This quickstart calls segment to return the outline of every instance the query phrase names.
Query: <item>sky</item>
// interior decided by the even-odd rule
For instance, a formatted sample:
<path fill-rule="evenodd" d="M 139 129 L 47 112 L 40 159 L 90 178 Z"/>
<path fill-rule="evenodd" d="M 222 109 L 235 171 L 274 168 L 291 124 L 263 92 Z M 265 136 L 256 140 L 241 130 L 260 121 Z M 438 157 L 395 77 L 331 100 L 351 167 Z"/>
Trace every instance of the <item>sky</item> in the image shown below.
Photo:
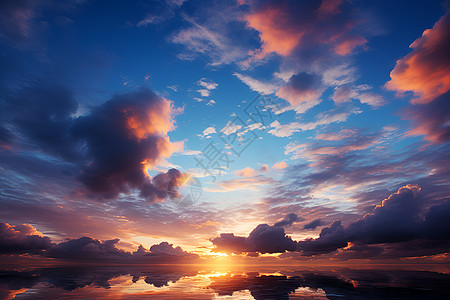
<path fill-rule="evenodd" d="M 1 1 L 0 13 L 0 255 L 64 259 L 162 262 L 212 258 L 271 263 L 348 261 L 447 262 L 450 250 L 450 55 L 450 2 L 441 1 L 406 1 L 320 0 L 286 1 L 264 0 L 213 1 L 175 0 L 146 1 L 40 0 Z"/>

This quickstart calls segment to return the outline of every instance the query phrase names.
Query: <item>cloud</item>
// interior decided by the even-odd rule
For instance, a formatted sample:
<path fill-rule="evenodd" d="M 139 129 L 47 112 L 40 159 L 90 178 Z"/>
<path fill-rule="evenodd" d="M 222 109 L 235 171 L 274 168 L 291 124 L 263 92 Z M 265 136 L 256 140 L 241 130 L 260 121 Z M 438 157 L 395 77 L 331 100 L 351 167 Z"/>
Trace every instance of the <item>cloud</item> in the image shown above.
<path fill-rule="evenodd" d="M 448 221 L 444 217 L 448 212 L 450 207 L 449 200 L 430 207 L 424 218 L 421 217 L 423 209 L 423 201 L 419 194 L 421 188 L 417 185 L 406 185 L 385 199 L 370 212 L 366 214 L 361 218 L 351 223 L 345 229 L 338 220 L 333 223 L 331 227 L 327 227 L 322 230 L 319 238 L 299 241 L 299 250 L 305 255 L 311 255 L 331 252 L 344 247 L 349 243 L 361 245 L 388 244 L 386 256 L 392 256 L 392 252 L 397 246 L 402 247 L 403 242 L 422 241 L 423 246 L 416 249 L 414 256 L 438 254 L 447 252 L 446 246 L 438 243 L 433 247 L 429 247 L 424 244 L 434 245 L 432 241 L 443 241 L 448 244 L 450 237 L 450 231 L 443 228 L 448 228 Z M 400 252 L 396 255 L 409 256 L 407 252 Z"/>
<path fill-rule="evenodd" d="M 281 221 L 272 226 L 265 224 L 260 224 L 250 233 L 248 237 L 235 236 L 233 233 L 227 234 L 222 233 L 220 237 L 212 238 L 210 241 L 215 245 L 215 251 L 219 251 L 235 253 L 252 252 L 267 253 L 278 253 L 288 251 L 293 251 L 296 249 L 297 245 L 290 237 L 286 236 L 283 226 L 292 224 L 296 219 L 296 214 L 291 214 Z"/>
<path fill-rule="evenodd" d="M 116 245 L 119 241 L 119 239 L 108 240 L 103 242 L 89 237 L 82 237 L 77 239 L 73 239 L 59 244 L 53 247 L 47 251 L 46 255 L 50 257 L 64 259 L 87 260 L 100 260 L 123 259 L 131 258 L 131 254 L 117 248 Z"/>
<path fill-rule="evenodd" d="M 120 193 L 127 193 L 130 188 L 140 190 L 141 195 L 147 195 L 150 201 L 156 200 L 148 190 L 152 185 L 148 178 L 147 169 L 154 167 L 160 159 L 167 158 L 174 152 L 182 149 L 182 144 L 172 143 L 167 135 L 168 132 L 174 129 L 173 115 L 174 111 L 171 101 L 159 97 L 149 90 L 142 89 L 136 92 L 116 96 L 100 106 L 95 108 L 87 115 L 77 118 L 73 127 L 74 136 L 86 142 L 88 162 L 82 168 L 80 179 L 89 191 L 103 198 L 114 198 Z"/>
<path fill-rule="evenodd" d="M 205 78 L 201 78 L 197 83 L 199 85 L 203 87 L 208 90 L 213 90 L 217 88 L 218 86 L 218 84 L 211 80 Z"/>
<path fill-rule="evenodd" d="M 450 140 L 450 106 L 448 105 L 450 98 L 450 92 L 447 92 L 429 103 L 418 106 L 414 106 L 406 108 L 403 113 L 404 118 L 411 120 L 413 120 L 413 128 L 407 132 L 407 135 L 415 135 L 424 136 L 425 139 L 433 143 L 439 144 L 444 143 Z"/>
<path fill-rule="evenodd" d="M 217 132 L 216 131 L 215 127 L 209 127 L 205 129 L 199 136 L 205 138 L 210 138 L 212 133 L 213 134 Z"/>
<path fill-rule="evenodd" d="M 228 121 L 226 126 L 220 131 L 226 135 L 234 134 L 235 133 L 240 129 L 242 128 L 242 125 L 240 125 L 236 124 L 231 121 Z"/>
<path fill-rule="evenodd" d="M 178 189 L 187 179 L 189 175 L 185 173 L 181 173 L 178 169 L 171 169 L 164 173 L 160 173 L 152 178 L 151 182 L 145 183 L 141 188 L 140 192 L 140 196 L 152 202 L 161 202 L 168 198 L 173 199 L 181 197 L 181 195 Z"/>
<path fill-rule="evenodd" d="M 272 167 L 272 169 L 277 170 L 285 169 L 287 167 L 287 163 L 282 161 L 282 162 L 275 163 Z"/>
<path fill-rule="evenodd" d="M 431 102 L 441 95 L 450 90 L 450 61 L 448 53 L 450 52 L 450 14 L 448 11 L 432 28 L 424 31 L 421 37 L 416 40 L 411 44 L 412 52 L 407 55 L 398 61 L 391 73 L 391 80 L 385 84 L 388 89 L 402 93 L 409 91 L 413 92 L 415 97 L 410 101 L 415 104 L 422 104 Z"/>
<path fill-rule="evenodd" d="M 267 164 L 263 164 L 260 168 L 260 172 L 266 172 L 270 169 L 269 168 Z"/>
<path fill-rule="evenodd" d="M 320 75 L 316 74 L 309 74 L 304 72 L 292 76 L 289 80 L 288 84 L 277 91 L 276 95 L 286 100 L 292 105 L 295 106 L 305 102 L 309 102 L 318 103 L 318 102 L 323 90 L 322 81 Z"/>
<path fill-rule="evenodd" d="M 209 91 L 211 90 L 205 89 L 199 89 L 198 91 L 201 95 L 203 97 L 209 97 L 211 92 Z"/>
<path fill-rule="evenodd" d="M 211 239 L 217 251 L 222 251 L 236 253 L 257 252 L 262 253 L 282 253 L 286 251 L 297 252 L 304 256 L 335 253 L 337 258 L 351 253 L 352 258 L 362 258 L 370 254 L 383 258 L 435 255 L 433 254 L 447 253 L 450 242 L 450 234 L 448 216 L 450 209 L 450 199 L 446 198 L 437 203 L 427 207 L 426 202 L 420 194 L 421 188 L 417 185 L 409 184 L 400 188 L 360 218 L 351 222 L 345 227 L 340 220 L 335 221 L 328 227 L 322 229 L 318 238 L 308 238 L 297 242 L 286 236 L 281 226 L 288 226 L 298 220 L 296 214 L 290 214 L 272 226 L 265 224 L 258 225 L 248 237 L 236 236 L 232 233 L 222 234 L 218 237 Z M 303 226 L 303 229 L 314 229 L 323 224 L 322 220 L 318 218 Z M 361 257 L 355 252 L 361 251 Z M 411 247 L 410 251 L 406 251 L 407 247 Z"/>
<path fill-rule="evenodd" d="M 342 56 L 352 53 L 357 48 L 364 45 L 367 41 L 358 30 L 357 25 L 367 22 L 355 13 L 352 6 L 342 1 L 304 2 L 295 2 L 283 3 L 270 1 L 250 1 L 251 11 L 245 16 L 248 26 L 257 30 L 262 44 L 260 49 L 254 52 L 253 59 L 261 59 L 270 54 L 275 53 L 283 57 L 292 56 L 313 62 L 326 58 L 326 54 Z M 311 49 L 316 49 L 316 54 L 311 53 Z"/>
<path fill-rule="evenodd" d="M 147 261 L 158 260 L 170 263 L 176 261 L 176 257 L 182 258 L 187 257 L 194 259 L 198 258 L 197 255 L 184 251 L 179 246 L 175 247 L 171 244 L 164 242 L 152 246 L 147 250 L 141 246 L 133 253 L 122 250 L 116 247 L 120 239 L 116 239 L 101 241 L 97 239 L 85 236 L 77 239 L 70 239 L 58 244 L 52 243 L 49 237 L 44 236 L 31 225 L 25 224 L 14 226 L 0 221 L 0 254 L 7 254 L 11 255 L 28 254 L 67 260 L 94 261 L 103 261 L 107 260 L 122 261 Z"/>
<path fill-rule="evenodd" d="M 218 181 L 217 184 L 221 189 L 205 189 L 211 192 L 229 192 L 242 189 L 255 189 L 260 186 L 266 185 L 273 182 L 273 180 L 260 175 L 256 175 L 258 176 L 249 177 L 227 180 Z"/>
<path fill-rule="evenodd" d="M 354 108 L 353 109 L 340 111 L 333 110 L 326 112 L 318 114 L 315 122 L 302 123 L 296 122 L 291 122 L 287 124 L 281 124 L 276 120 L 269 125 L 274 128 L 267 132 L 278 137 L 288 137 L 292 135 L 296 132 L 312 130 L 319 126 L 326 125 L 333 123 L 337 123 L 346 121 L 349 116 L 353 114 L 358 114 L 362 112 L 358 109 Z"/>
<path fill-rule="evenodd" d="M 331 141 L 337 141 L 341 140 L 354 136 L 356 133 L 356 131 L 351 129 L 343 129 L 338 132 L 334 133 L 326 133 L 320 134 L 315 137 L 315 139 Z"/>
<path fill-rule="evenodd" d="M 256 171 L 249 167 L 246 167 L 246 168 L 236 171 L 235 174 L 242 177 L 252 177 L 256 175 Z"/>
<path fill-rule="evenodd" d="M 159 244 L 155 244 L 150 247 L 150 251 L 152 255 L 160 255 L 181 256 L 186 256 L 190 254 L 190 253 L 183 251 L 181 247 L 177 245 L 174 249 L 173 244 L 169 244 L 168 242 L 162 242 Z"/>
<path fill-rule="evenodd" d="M 274 93 L 278 88 L 278 86 L 267 82 L 263 82 L 251 77 L 247 75 L 244 75 L 236 72 L 232 74 L 235 76 L 244 83 L 252 90 L 264 95 L 268 95 Z"/>
<path fill-rule="evenodd" d="M 245 24 L 241 21 L 242 15 L 242 11 L 234 1 L 228 2 L 213 1 L 207 5 L 199 6 L 191 10 L 184 10 L 182 15 L 184 20 L 188 25 L 184 26 L 169 38 L 171 42 L 183 46 L 183 52 L 178 55 L 180 59 L 190 60 L 202 55 L 207 56 L 212 66 L 234 63 L 248 57 L 248 52 L 255 38 L 254 33 L 245 30 Z M 242 38 L 236 39 L 237 34 Z"/>
<path fill-rule="evenodd" d="M 49 238 L 44 236 L 32 226 L 28 224 L 17 225 L 15 226 L 4 222 L 0 222 L 0 254 L 13 254 L 32 253 L 36 254 L 50 248 L 52 244 Z"/>
<path fill-rule="evenodd" d="M 119 249 L 116 245 L 120 239 L 102 241 L 89 237 L 82 237 L 77 239 L 71 239 L 65 242 L 60 243 L 47 250 L 43 255 L 49 257 L 67 260 L 92 261 L 110 261 L 133 262 L 157 262 L 157 261 L 166 263 L 179 262 L 178 258 L 190 257 L 188 259 L 197 259 L 197 255 L 184 251 L 178 246 L 174 248 L 172 244 L 165 242 L 153 245 L 147 251 L 141 244 L 135 252 L 130 252 Z"/>
<path fill-rule="evenodd" d="M 335 91 L 333 95 L 333 99 L 336 104 L 340 104 L 346 102 L 351 102 L 351 99 L 358 99 L 361 103 L 369 105 L 372 107 L 377 108 L 386 104 L 386 101 L 379 95 L 373 93 L 363 92 L 371 88 L 366 85 L 353 86 L 349 84 L 345 84 L 335 89 Z"/>
<path fill-rule="evenodd" d="M 295 222 L 299 220 L 298 216 L 297 215 L 293 213 L 290 213 L 284 217 L 281 221 L 276 222 L 273 226 L 277 226 L 282 227 L 290 226 Z"/>
<path fill-rule="evenodd" d="M 320 226 L 324 225 L 323 221 L 320 219 L 314 219 L 314 220 L 304 225 L 303 228 L 307 230 L 313 230 Z"/>
<path fill-rule="evenodd" d="M 14 93 L 7 95 L 3 116 L 25 140 L 20 142 L 34 149 L 75 164 L 79 170 L 78 180 L 85 186 L 77 192 L 81 195 L 100 200 L 112 199 L 121 193 L 128 193 L 138 191 L 147 196 L 149 201 L 155 201 L 154 193 L 148 193 L 151 186 L 159 193 L 158 188 L 153 185 L 147 170 L 154 167 L 173 153 L 183 149 L 183 142 L 171 142 L 167 133 L 175 128 L 173 116 L 181 111 L 174 108 L 172 102 L 158 96 L 149 90 L 143 88 L 134 92 L 118 95 L 106 102 L 93 108 L 86 115 L 76 116 L 78 104 L 68 89 L 58 86 L 44 86 L 42 87 L 29 87 Z"/>

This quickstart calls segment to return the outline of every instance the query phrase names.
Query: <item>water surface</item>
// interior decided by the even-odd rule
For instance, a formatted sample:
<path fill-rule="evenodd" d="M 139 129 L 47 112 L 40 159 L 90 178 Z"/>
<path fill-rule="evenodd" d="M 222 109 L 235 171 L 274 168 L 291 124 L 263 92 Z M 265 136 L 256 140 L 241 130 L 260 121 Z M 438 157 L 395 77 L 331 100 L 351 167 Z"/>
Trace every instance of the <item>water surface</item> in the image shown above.
<path fill-rule="evenodd" d="M 75 266 L 32 268 L 16 270 L 10 268 L 0 271 L 0 299 L 209 299 L 416 299 L 450 299 L 450 276 L 447 272 L 395 269 L 387 270 L 371 269 L 338 268 L 272 267 L 242 267 L 232 271 L 216 271 L 210 268 L 188 265 L 162 266 Z"/>

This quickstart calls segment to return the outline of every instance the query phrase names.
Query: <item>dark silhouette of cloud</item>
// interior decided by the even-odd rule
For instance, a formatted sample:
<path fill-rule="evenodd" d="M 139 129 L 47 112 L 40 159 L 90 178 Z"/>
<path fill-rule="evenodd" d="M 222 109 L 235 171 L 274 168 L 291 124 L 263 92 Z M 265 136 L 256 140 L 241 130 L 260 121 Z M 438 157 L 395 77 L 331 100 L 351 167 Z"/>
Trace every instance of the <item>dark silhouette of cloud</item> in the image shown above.
<path fill-rule="evenodd" d="M 223 234 L 219 237 L 211 239 L 217 250 L 236 253 L 248 252 L 271 253 L 281 253 L 287 251 L 296 251 L 303 255 L 307 256 L 330 253 L 342 249 L 335 257 L 342 259 L 376 257 L 401 257 L 431 255 L 443 253 L 447 253 L 450 242 L 449 218 L 450 214 L 450 199 L 427 208 L 423 205 L 427 203 L 420 194 L 421 188 L 417 185 L 406 185 L 385 199 L 362 217 L 352 222 L 345 228 L 340 221 L 335 221 L 328 227 L 322 229 L 318 238 L 311 238 L 296 242 L 286 235 L 283 228 L 275 225 L 260 224 L 246 237 L 235 236 L 231 233 Z M 304 229 L 316 227 L 322 222 L 319 218 L 305 225 Z"/>
<path fill-rule="evenodd" d="M 320 226 L 324 225 L 323 221 L 320 219 L 315 219 L 310 222 L 304 225 L 303 228 L 307 230 L 313 230 Z"/>
<path fill-rule="evenodd" d="M 94 108 L 88 113 L 82 116 L 76 117 L 78 104 L 69 90 L 60 86 L 27 87 L 16 93 L 9 93 L 5 102 L 2 117 L 14 125 L 15 133 L 26 139 L 27 145 L 76 165 L 79 170 L 78 180 L 83 183 L 84 189 L 78 191 L 79 194 L 100 200 L 114 199 L 119 193 L 127 193 L 136 190 L 149 202 L 162 201 L 167 197 L 179 197 L 177 189 L 184 176 L 180 171 L 174 169 L 151 178 L 146 170 L 157 164 L 159 160 L 169 157 L 173 152 L 182 148 L 182 143 L 172 143 L 166 134 L 175 128 L 173 117 L 175 112 L 171 102 L 155 94 L 150 90 L 142 88 L 134 92 L 115 96 L 110 100 Z M 2 140 L 11 140 L 11 134 L 2 129 L 0 133 Z"/>
<path fill-rule="evenodd" d="M 0 254 L 40 253 L 43 250 L 49 249 L 52 245 L 51 240 L 47 237 L 45 237 L 32 226 L 27 224 L 25 224 L 14 226 L 4 222 L 0 222 Z"/>
<path fill-rule="evenodd" d="M 283 219 L 283 220 L 277 222 L 273 225 L 276 226 L 283 227 L 292 225 L 293 223 L 298 221 L 299 219 L 297 215 L 293 213 L 288 213 Z"/>
<path fill-rule="evenodd" d="M 215 246 L 215 250 L 220 251 L 236 253 L 248 252 L 271 253 L 276 253 L 288 251 L 295 251 L 298 245 L 291 238 L 286 235 L 283 226 L 290 225 L 298 218 L 295 214 L 289 214 L 281 221 L 272 226 L 265 224 L 260 224 L 250 233 L 248 237 L 235 236 L 233 233 L 222 233 L 220 237 L 212 238 L 211 241 Z"/>

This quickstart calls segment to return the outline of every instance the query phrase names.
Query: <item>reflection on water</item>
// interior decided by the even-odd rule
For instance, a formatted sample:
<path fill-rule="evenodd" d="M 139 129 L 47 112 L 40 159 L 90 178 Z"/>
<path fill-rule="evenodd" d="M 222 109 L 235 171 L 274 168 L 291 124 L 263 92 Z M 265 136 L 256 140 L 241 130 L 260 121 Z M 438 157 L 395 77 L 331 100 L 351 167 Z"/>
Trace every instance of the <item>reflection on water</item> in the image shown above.
<path fill-rule="evenodd" d="M 450 274 L 427 271 L 398 270 L 394 271 L 341 269 L 325 269 L 317 270 L 292 267 L 273 267 L 264 269 L 258 268 L 258 272 L 241 270 L 233 272 L 218 273 L 198 266 L 176 265 L 178 266 L 127 266 L 101 267 L 97 266 L 83 267 L 50 267 L 18 271 L 9 269 L 0 271 L 0 299 L 175 299 L 450 299 Z"/>

